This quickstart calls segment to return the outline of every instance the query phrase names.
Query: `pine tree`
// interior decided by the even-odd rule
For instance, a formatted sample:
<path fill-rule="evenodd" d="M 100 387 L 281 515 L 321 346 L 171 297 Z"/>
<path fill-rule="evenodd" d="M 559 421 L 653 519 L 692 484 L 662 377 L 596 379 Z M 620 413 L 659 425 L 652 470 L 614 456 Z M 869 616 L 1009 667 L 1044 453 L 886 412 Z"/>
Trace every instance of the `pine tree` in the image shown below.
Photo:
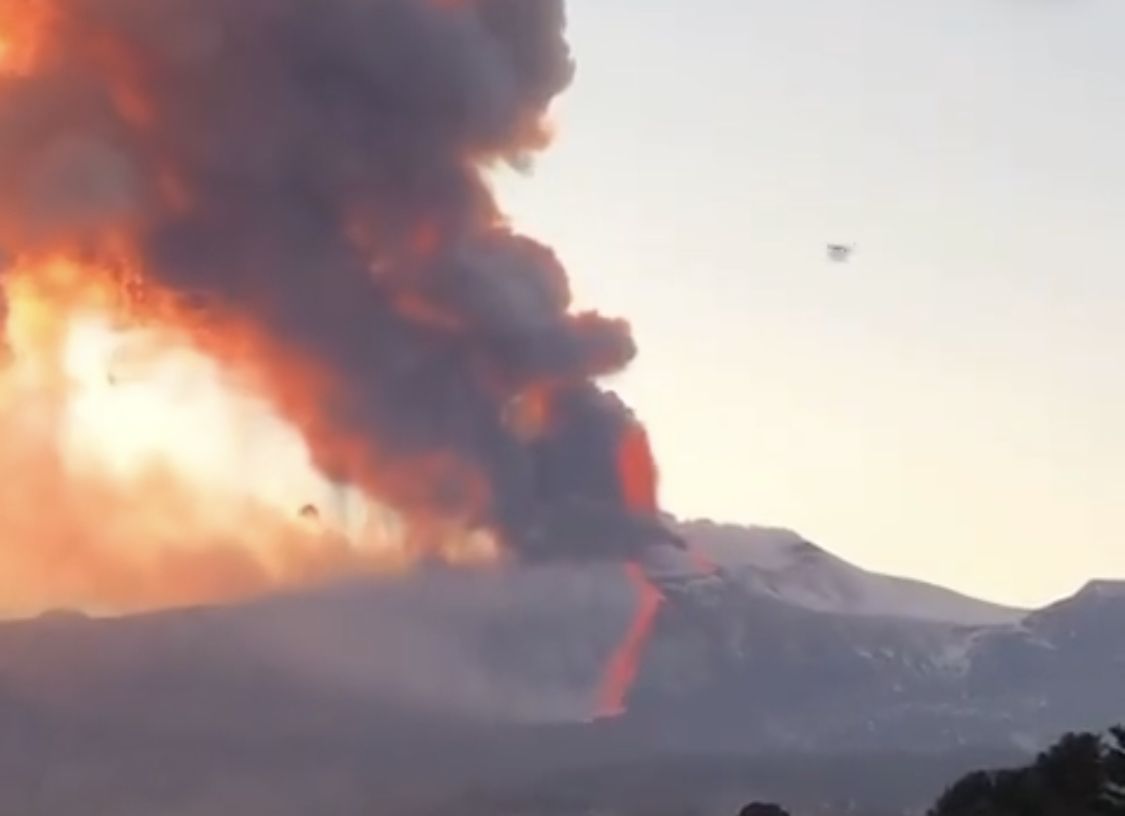
<path fill-rule="evenodd" d="M 1039 756 L 1031 766 L 1019 769 L 993 772 L 978 771 L 965 776 L 946 791 L 930 812 L 931 816 L 1125 816 L 1125 728 L 1116 728 L 1105 738 L 1094 734 L 1068 734 Z"/>
<path fill-rule="evenodd" d="M 1111 729 L 1109 736 L 1106 740 L 1106 748 L 1104 761 L 1106 780 L 1106 801 L 1111 813 L 1115 816 L 1125 816 L 1125 725 Z"/>

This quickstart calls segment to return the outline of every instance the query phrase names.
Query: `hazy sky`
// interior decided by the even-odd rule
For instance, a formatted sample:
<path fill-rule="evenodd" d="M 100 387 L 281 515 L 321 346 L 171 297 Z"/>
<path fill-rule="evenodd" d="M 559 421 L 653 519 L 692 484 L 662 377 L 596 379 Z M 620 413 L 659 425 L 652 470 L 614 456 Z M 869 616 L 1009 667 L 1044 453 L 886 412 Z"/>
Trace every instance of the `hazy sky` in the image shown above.
<path fill-rule="evenodd" d="M 577 84 L 558 108 L 560 138 L 529 179 L 504 176 L 499 192 L 520 227 L 554 244 L 570 268 L 580 302 L 631 318 L 642 350 L 637 363 L 617 384 L 650 426 L 663 468 L 665 503 L 675 513 L 791 527 L 862 566 L 922 577 L 1005 602 L 1039 603 L 1067 594 L 1092 575 L 1125 577 L 1125 53 L 1125 2 L 1105 0 L 570 0 L 571 37 L 579 67 Z M 856 242 L 858 254 L 847 266 L 825 261 L 827 241 Z"/>

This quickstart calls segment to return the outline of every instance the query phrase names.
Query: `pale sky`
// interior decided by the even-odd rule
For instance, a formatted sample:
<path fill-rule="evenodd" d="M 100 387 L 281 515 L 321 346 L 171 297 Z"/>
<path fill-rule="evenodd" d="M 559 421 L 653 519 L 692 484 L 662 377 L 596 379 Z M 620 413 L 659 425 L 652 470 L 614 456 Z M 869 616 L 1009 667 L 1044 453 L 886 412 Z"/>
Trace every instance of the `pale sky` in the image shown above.
<path fill-rule="evenodd" d="M 1120 0 L 570 0 L 571 38 L 579 68 L 577 83 L 556 109 L 560 137 L 529 178 L 501 177 L 497 189 L 519 227 L 555 246 L 570 269 L 579 302 L 631 319 L 642 351 L 637 363 L 615 383 L 648 423 L 662 464 L 664 504 L 675 514 L 790 527 L 861 566 L 927 579 L 990 599 L 1036 605 L 1070 593 L 1091 576 L 1125 577 L 1125 49 L 1125 3 Z M 834 240 L 859 245 L 848 265 L 827 263 L 823 247 Z"/>

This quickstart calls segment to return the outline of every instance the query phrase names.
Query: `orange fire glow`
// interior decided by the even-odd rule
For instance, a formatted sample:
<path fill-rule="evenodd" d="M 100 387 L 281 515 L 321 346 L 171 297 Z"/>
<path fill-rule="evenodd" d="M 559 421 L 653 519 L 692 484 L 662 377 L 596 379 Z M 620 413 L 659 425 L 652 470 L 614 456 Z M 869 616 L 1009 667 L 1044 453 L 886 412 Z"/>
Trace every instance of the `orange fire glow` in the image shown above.
<path fill-rule="evenodd" d="M 631 562 L 624 567 L 636 597 L 636 606 L 630 626 L 605 667 L 598 702 L 598 717 L 616 717 L 625 712 L 628 695 L 638 674 L 644 650 L 649 640 L 664 597 L 648 578 L 643 567 L 639 563 Z M 658 475 L 647 433 L 641 423 L 635 423 L 625 434 L 619 445 L 618 456 L 619 477 L 627 506 L 635 512 L 655 515 L 658 511 L 657 483 Z"/>
<path fill-rule="evenodd" d="M 658 509 L 657 484 L 657 470 L 647 433 L 638 422 L 627 431 L 620 445 L 618 455 L 618 468 L 626 505 L 635 512 L 646 513 L 655 513 Z"/>
<path fill-rule="evenodd" d="M 512 400 L 508 407 L 506 418 L 509 426 L 518 437 L 526 441 L 539 437 L 549 428 L 551 421 L 551 404 L 552 392 L 548 385 L 529 388 Z"/>
<path fill-rule="evenodd" d="M 571 483 L 604 485 L 612 515 L 656 516 L 657 472 L 644 428 L 635 424 L 615 451 L 622 509 L 602 457 L 593 457 L 594 480 L 552 448 L 551 432 L 572 420 L 562 389 L 601 397 L 596 379 L 620 371 L 634 353 L 628 325 L 593 314 L 573 315 L 565 271 L 544 249 L 506 230 L 481 174 L 499 159 L 517 162 L 550 141 L 547 102 L 569 82 L 569 57 L 551 6 L 510 26 L 468 0 L 427 0 L 440 14 L 419 5 L 421 48 L 402 42 L 403 58 L 442 47 L 434 63 L 369 60 L 366 36 L 304 36 L 300 15 L 243 16 L 240 4 L 0 0 L 0 93 L 6 129 L 0 213 L 0 494 L 0 618 L 60 607 L 110 613 L 235 600 L 271 590 L 360 573 L 404 570 L 429 557 L 457 564 L 490 564 L 519 549 L 498 537 L 523 529 L 504 526 L 507 457 L 536 477 L 533 510 L 571 507 Z M 622 713 L 663 598 L 639 563 L 625 568 L 636 597 L 636 614 L 607 668 L 597 703 L 605 716 Z M 499 275 L 527 268 L 530 294 L 463 303 L 452 295 L 477 288 L 477 278 L 447 275 L 479 246 L 465 274 L 497 253 Z M 355 44 L 358 53 L 343 58 L 339 96 L 305 80 L 273 99 L 279 76 L 304 77 L 307 65 L 336 65 L 337 49 Z M 422 80 L 389 109 L 394 119 L 351 117 L 373 87 L 395 88 L 415 72 Z M 596 445 L 628 409 L 606 403 L 588 423 Z M 324 32 L 349 34 L 355 10 L 342 1 Z M 457 415 L 460 399 L 440 400 L 447 384 L 474 409 Z M 495 427 L 495 409 L 508 404 L 508 434 Z M 449 45 L 492 50 L 445 58 Z M 498 438 L 481 456 L 474 448 L 485 435 Z"/>
<path fill-rule="evenodd" d="M 365 526 L 346 530 L 324 524 L 310 525 L 297 509 L 328 491 L 298 434 L 202 349 L 223 347 L 229 360 L 237 361 L 244 334 L 193 327 L 158 295 L 131 296 L 120 275 L 59 258 L 19 261 L 4 276 L 4 358 L 0 368 L 0 512 L 0 617 L 62 606 L 110 612 L 235 599 L 275 588 L 359 572 L 403 569 L 425 550 L 459 563 L 495 560 L 497 543 L 485 534 L 435 524 L 405 533 Z M 142 318 L 145 312 L 160 314 L 159 328 Z M 445 463 L 418 463 L 440 474 Z M 389 511 L 366 505 L 367 516 Z"/>
<path fill-rule="evenodd" d="M 37 61 L 43 37 L 42 33 L 50 23 L 51 8 L 40 0 L 0 0 L 0 75 L 24 73 Z"/>
<path fill-rule="evenodd" d="M 641 660 L 661 605 L 664 599 L 659 590 L 650 582 L 641 566 L 635 563 L 630 563 L 624 568 L 636 595 L 636 610 L 627 631 L 606 665 L 597 703 L 597 717 L 602 718 L 618 717 L 625 712 L 628 695 L 639 672 Z"/>

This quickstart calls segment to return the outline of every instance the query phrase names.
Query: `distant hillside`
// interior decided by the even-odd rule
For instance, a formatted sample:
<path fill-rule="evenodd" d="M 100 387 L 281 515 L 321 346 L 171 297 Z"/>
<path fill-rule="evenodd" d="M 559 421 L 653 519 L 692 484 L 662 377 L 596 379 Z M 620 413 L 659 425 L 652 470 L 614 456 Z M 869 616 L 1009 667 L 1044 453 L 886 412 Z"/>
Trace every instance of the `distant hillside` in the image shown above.
<path fill-rule="evenodd" d="M 61 613 L 0 627 L 0 812 L 41 816 L 215 816 L 278 816 L 451 813 L 448 802 L 485 806 L 483 813 L 589 813 L 589 795 L 627 814 L 689 813 L 644 809 L 656 800 L 724 803 L 760 791 L 789 801 L 875 808 L 930 801 L 944 781 L 992 756 L 1005 760 L 1041 748 L 1066 729 L 1099 729 L 1119 720 L 1125 677 L 1125 586 L 1095 582 L 1071 599 L 1023 615 L 935 588 L 860 571 L 791 533 L 691 524 L 683 530 L 719 567 L 711 574 L 671 560 L 658 578 L 665 596 L 626 717 L 589 722 L 603 666 L 631 620 L 636 592 L 620 565 L 594 563 L 472 570 L 430 569 L 404 580 L 364 580 L 259 599 L 252 603 L 101 620 Z"/>

